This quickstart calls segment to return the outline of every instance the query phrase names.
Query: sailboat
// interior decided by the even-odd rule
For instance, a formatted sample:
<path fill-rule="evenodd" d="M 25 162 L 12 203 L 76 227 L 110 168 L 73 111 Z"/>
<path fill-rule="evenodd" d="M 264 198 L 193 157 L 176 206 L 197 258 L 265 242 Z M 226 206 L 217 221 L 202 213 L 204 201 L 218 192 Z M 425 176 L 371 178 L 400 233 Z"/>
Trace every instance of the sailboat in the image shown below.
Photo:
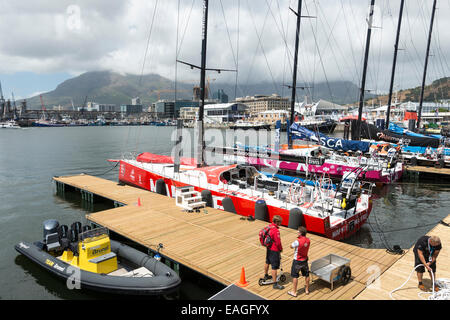
<path fill-rule="evenodd" d="M 205 85 L 206 43 L 208 7 L 208 0 L 203 0 L 203 11 L 202 65 L 200 82 L 202 103 L 199 108 L 197 123 L 198 141 L 196 159 L 181 158 L 178 147 L 182 136 L 179 132 L 174 157 L 153 154 L 145 152 L 132 159 L 109 160 L 119 162 L 119 182 L 173 197 L 179 194 L 179 190 L 188 187 L 192 188 L 199 194 L 191 198 L 201 198 L 208 206 L 246 216 L 250 216 L 271 222 L 274 215 L 282 216 L 282 225 L 296 228 L 302 224 L 309 231 L 336 240 L 347 238 L 358 231 L 368 218 L 372 209 L 372 184 L 358 181 L 359 171 L 349 172 L 338 185 L 333 185 L 330 179 L 323 175 L 308 185 L 298 179 L 288 181 L 258 172 L 254 166 L 233 164 L 227 165 L 206 165 L 205 161 L 203 137 L 203 113 Z"/>

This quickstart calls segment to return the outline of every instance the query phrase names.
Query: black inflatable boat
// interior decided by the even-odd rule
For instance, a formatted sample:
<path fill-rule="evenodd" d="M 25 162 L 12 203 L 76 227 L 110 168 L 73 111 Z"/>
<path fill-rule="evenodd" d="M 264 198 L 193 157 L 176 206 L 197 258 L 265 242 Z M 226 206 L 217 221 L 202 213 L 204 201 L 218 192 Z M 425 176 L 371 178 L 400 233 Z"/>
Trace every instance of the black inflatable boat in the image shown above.
<path fill-rule="evenodd" d="M 171 293 L 180 285 L 181 280 L 177 274 L 165 264 L 154 258 L 135 249 L 109 238 L 108 230 L 104 228 L 91 229 L 87 226 L 82 227 L 80 222 L 72 224 L 71 229 L 64 225 L 59 226 L 57 220 L 46 220 L 44 224 L 44 241 L 35 243 L 21 242 L 14 246 L 16 250 L 44 268 L 61 278 L 65 279 L 68 289 L 83 288 L 99 291 L 118 294 L 149 295 L 158 295 Z"/>

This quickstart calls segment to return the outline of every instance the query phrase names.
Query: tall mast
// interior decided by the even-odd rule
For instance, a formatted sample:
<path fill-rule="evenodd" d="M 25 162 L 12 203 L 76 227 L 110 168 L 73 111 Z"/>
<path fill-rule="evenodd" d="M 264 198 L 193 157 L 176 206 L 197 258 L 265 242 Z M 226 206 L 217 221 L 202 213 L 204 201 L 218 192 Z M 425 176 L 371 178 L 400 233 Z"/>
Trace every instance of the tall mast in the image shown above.
<path fill-rule="evenodd" d="M 297 16 L 296 37 L 295 46 L 294 60 L 293 71 L 293 75 L 292 92 L 291 99 L 290 120 L 290 124 L 291 126 L 294 122 L 294 112 L 296 92 L 297 72 L 298 52 L 299 42 L 300 26 L 301 16 L 302 0 L 298 0 L 298 7 L 297 12 L 294 12 Z M 288 142 L 290 148 L 292 145 L 292 134 L 288 134 Z M 287 132 L 291 133 L 290 132 L 289 128 L 287 128 Z"/>
<path fill-rule="evenodd" d="M 365 87 L 367 67 L 368 62 L 370 42 L 372 25 L 373 20 L 374 6 L 375 0 L 371 0 L 370 8 L 369 9 L 368 28 L 366 41 L 365 52 L 363 71 L 362 78 L 360 93 L 360 97 L 358 115 L 357 125 L 356 132 L 356 140 L 360 140 L 361 125 L 362 113 L 364 102 Z"/>
<path fill-rule="evenodd" d="M 427 45 L 425 61 L 423 77 L 422 82 L 420 98 L 417 125 L 417 129 L 421 128 L 420 127 L 421 115 L 423 103 L 424 90 L 426 78 L 427 69 L 429 53 L 430 48 L 432 31 L 435 13 L 437 0 L 434 0 L 431 19 Z"/>
<path fill-rule="evenodd" d="M 388 100 L 386 118 L 386 123 L 385 125 L 387 130 L 389 128 L 390 112 L 391 105 L 392 101 L 392 95 L 393 91 L 394 79 L 396 65 L 398 49 L 399 38 L 401 26 L 404 3 L 404 0 L 401 0 L 399 16 L 397 30 L 396 39 L 394 49 L 394 54 L 392 70 L 391 75 L 390 86 Z"/>
<path fill-rule="evenodd" d="M 206 60 L 207 38 L 208 10 L 208 0 L 203 0 L 203 13 L 202 36 L 202 49 L 201 54 L 200 93 L 201 102 L 199 108 L 197 123 L 198 132 L 197 159 L 197 166 L 199 167 L 204 165 L 204 154 L 203 149 L 204 145 L 204 136 L 203 123 L 204 113 L 205 91 L 205 82 Z"/>

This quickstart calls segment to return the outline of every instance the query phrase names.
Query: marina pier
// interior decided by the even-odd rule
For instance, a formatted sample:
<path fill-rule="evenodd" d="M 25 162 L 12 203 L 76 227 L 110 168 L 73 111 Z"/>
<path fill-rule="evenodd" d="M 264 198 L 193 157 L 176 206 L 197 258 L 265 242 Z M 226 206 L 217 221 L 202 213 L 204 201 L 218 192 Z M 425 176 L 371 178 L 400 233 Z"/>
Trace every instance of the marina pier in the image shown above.
<path fill-rule="evenodd" d="M 336 254 L 351 260 L 351 279 L 345 286 L 336 282 L 332 291 L 329 283 L 313 276 L 309 295 L 305 295 L 303 289 L 304 279 L 299 280 L 299 290 L 296 298 L 290 296 L 286 293 L 292 288 L 290 273 L 293 252 L 289 245 L 297 238 L 297 231 L 286 227 L 280 227 L 281 237 L 284 250 L 282 254 L 282 268 L 287 277 L 284 290 L 273 290 L 272 286 L 259 286 L 258 279 L 262 276 L 266 249 L 259 244 L 258 233 L 268 222 L 258 220 L 250 221 L 239 215 L 211 208 L 205 208 L 197 212 L 186 212 L 175 205 L 175 199 L 101 178 L 82 174 L 73 176 L 54 177 L 58 193 L 68 192 L 74 190 L 84 195 L 84 201 L 92 202 L 99 198 L 107 199 L 113 202 L 116 208 L 89 214 L 85 217 L 90 223 L 104 227 L 156 253 L 159 243 L 164 244 L 160 254 L 173 263 L 183 265 L 226 286 L 237 284 L 240 280 L 242 269 L 245 270 L 245 278 L 248 284 L 244 289 L 257 296 L 273 300 L 318 300 L 389 299 L 390 284 L 373 288 L 372 284 L 389 281 L 400 265 L 403 269 L 397 276 L 399 282 L 405 281 L 407 276 L 406 271 L 413 268 L 412 250 L 406 250 L 403 255 L 390 254 L 385 249 L 367 249 L 314 235 L 308 234 L 311 240 L 310 261 L 320 258 L 329 254 Z M 438 261 L 439 277 L 449 277 L 440 266 L 449 265 L 448 248 L 444 245 Z M 444 226 L 438 226 L 430 232 L 440 236 L 443 242 L 448 241 L 448 228 Z M 416 295 L 412 294 L 407 299 L 419 299 L 416 286 Z M 384 294 L 380 294 L 373 290 L 381 290 Z"/>

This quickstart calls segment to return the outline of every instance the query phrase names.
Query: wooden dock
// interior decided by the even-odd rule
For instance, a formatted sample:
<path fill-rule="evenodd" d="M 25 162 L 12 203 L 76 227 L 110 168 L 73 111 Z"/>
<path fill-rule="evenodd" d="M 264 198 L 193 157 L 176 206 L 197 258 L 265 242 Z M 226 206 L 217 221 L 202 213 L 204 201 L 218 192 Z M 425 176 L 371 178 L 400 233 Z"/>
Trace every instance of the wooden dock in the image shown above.
<path fill-rule="evenodd" d="M 441 176 L 439 175 L 448 176 L 450 175 L 450 168 L 439 168 L 423 166 L 406 166 L 405 169 L 407 173 L 414 173 L 419 174 L 423 173 L 436 176 Z"/>
<path fill-rule="evenodd" d="M 336 283 L 332 292 L 328 282 L 317 280 L 310 285 L 310 295 L 304 295 L 304 280 L 300 277 L 298 295 L 295 299 L 287 294 L 292 286 L 290 271 L 293 253 L 290 244 L 297 238 L 297 231 L 284 227 L 280 228 L 282 242 L 284 250 L 282 254 L 282 268 L 288 279 L 284 290 L 275 290 L 270 286 L 258 286 L 258 279 L 262 276 L 266 249 L 259 244 L 258 231 L 268 223 L 263 221 L 249 221 L 238 215 L 211 208 L 202 209 L 199 213 L 184 212 L 175 205 L 175 200 L 171 198 L 133 187 L 120 185 L 115 182 L 87 175 L 55 177 L 57 187 L 60 191 L 69 186 L 85 194 L 86 199 L 94 199 L 93 195 L 102 197 L 124 206 L 87 215 L 88 220 L 111 230 L 152 250 L 156 250 L 158 243 L 165 245 L 161 253 L 168 258 L 196 271 L 225 285 L 235 284 L 239 281 L 242 267 L 244 267 L 246 279 L 249 284 L 245 289 L 266 299 L 332 300 L 341 299 L 349 300 L 357 298 L 365 299 L 366 287 L 389 270 L 403 256 L 389 254 L 383 249 L 366 249 L 314 235 L 309 234 L 311 245 L 309 256 L 311 261 L 332 253 L 351 259 L 352 277 L 348 284 L 344 286 Z M 366 299 L 383 299 L 387 297 L 372 295 Z M 398 281 L 403 281 L 403 274 Z"/>
<path fill-rule="evenodd" d="M 387 270 L 381 276 L 378 280 L 370 285 L 355 298 L 359 300 L 372 300 L 376 299 L 381 300 L 387 299 L 406 300 L 415 300 L 428 298 L 429 295 L 423 294 L 420 298 L 418 293 L 421 292 L 418 288 L 418 280 L 415 272 L 411 273 L 414 268 L 414 254 L 412 248 L 401 258 L 397 261 Z M 435 235 L 440 238 L 442 245 L 442 249 L 437 259 L 437 266 L 436 270 L 437 278 L 443 278 L 450 279 L 450 248 L 447 247 L 450 242 L 450 228 L 442 224 L 439 224 L 426 235 Z M 423 283 L 431 292 L 432 283 L 427 271 L 423 278 Z M 407 280 L 411 274 L 411 277 L 407 283 L 399 290 L 392 293 L 392 299 L 389 293 L 398 288 Z M 442 220 L 446 223 L 450 223 L 450 215 Z"/>

